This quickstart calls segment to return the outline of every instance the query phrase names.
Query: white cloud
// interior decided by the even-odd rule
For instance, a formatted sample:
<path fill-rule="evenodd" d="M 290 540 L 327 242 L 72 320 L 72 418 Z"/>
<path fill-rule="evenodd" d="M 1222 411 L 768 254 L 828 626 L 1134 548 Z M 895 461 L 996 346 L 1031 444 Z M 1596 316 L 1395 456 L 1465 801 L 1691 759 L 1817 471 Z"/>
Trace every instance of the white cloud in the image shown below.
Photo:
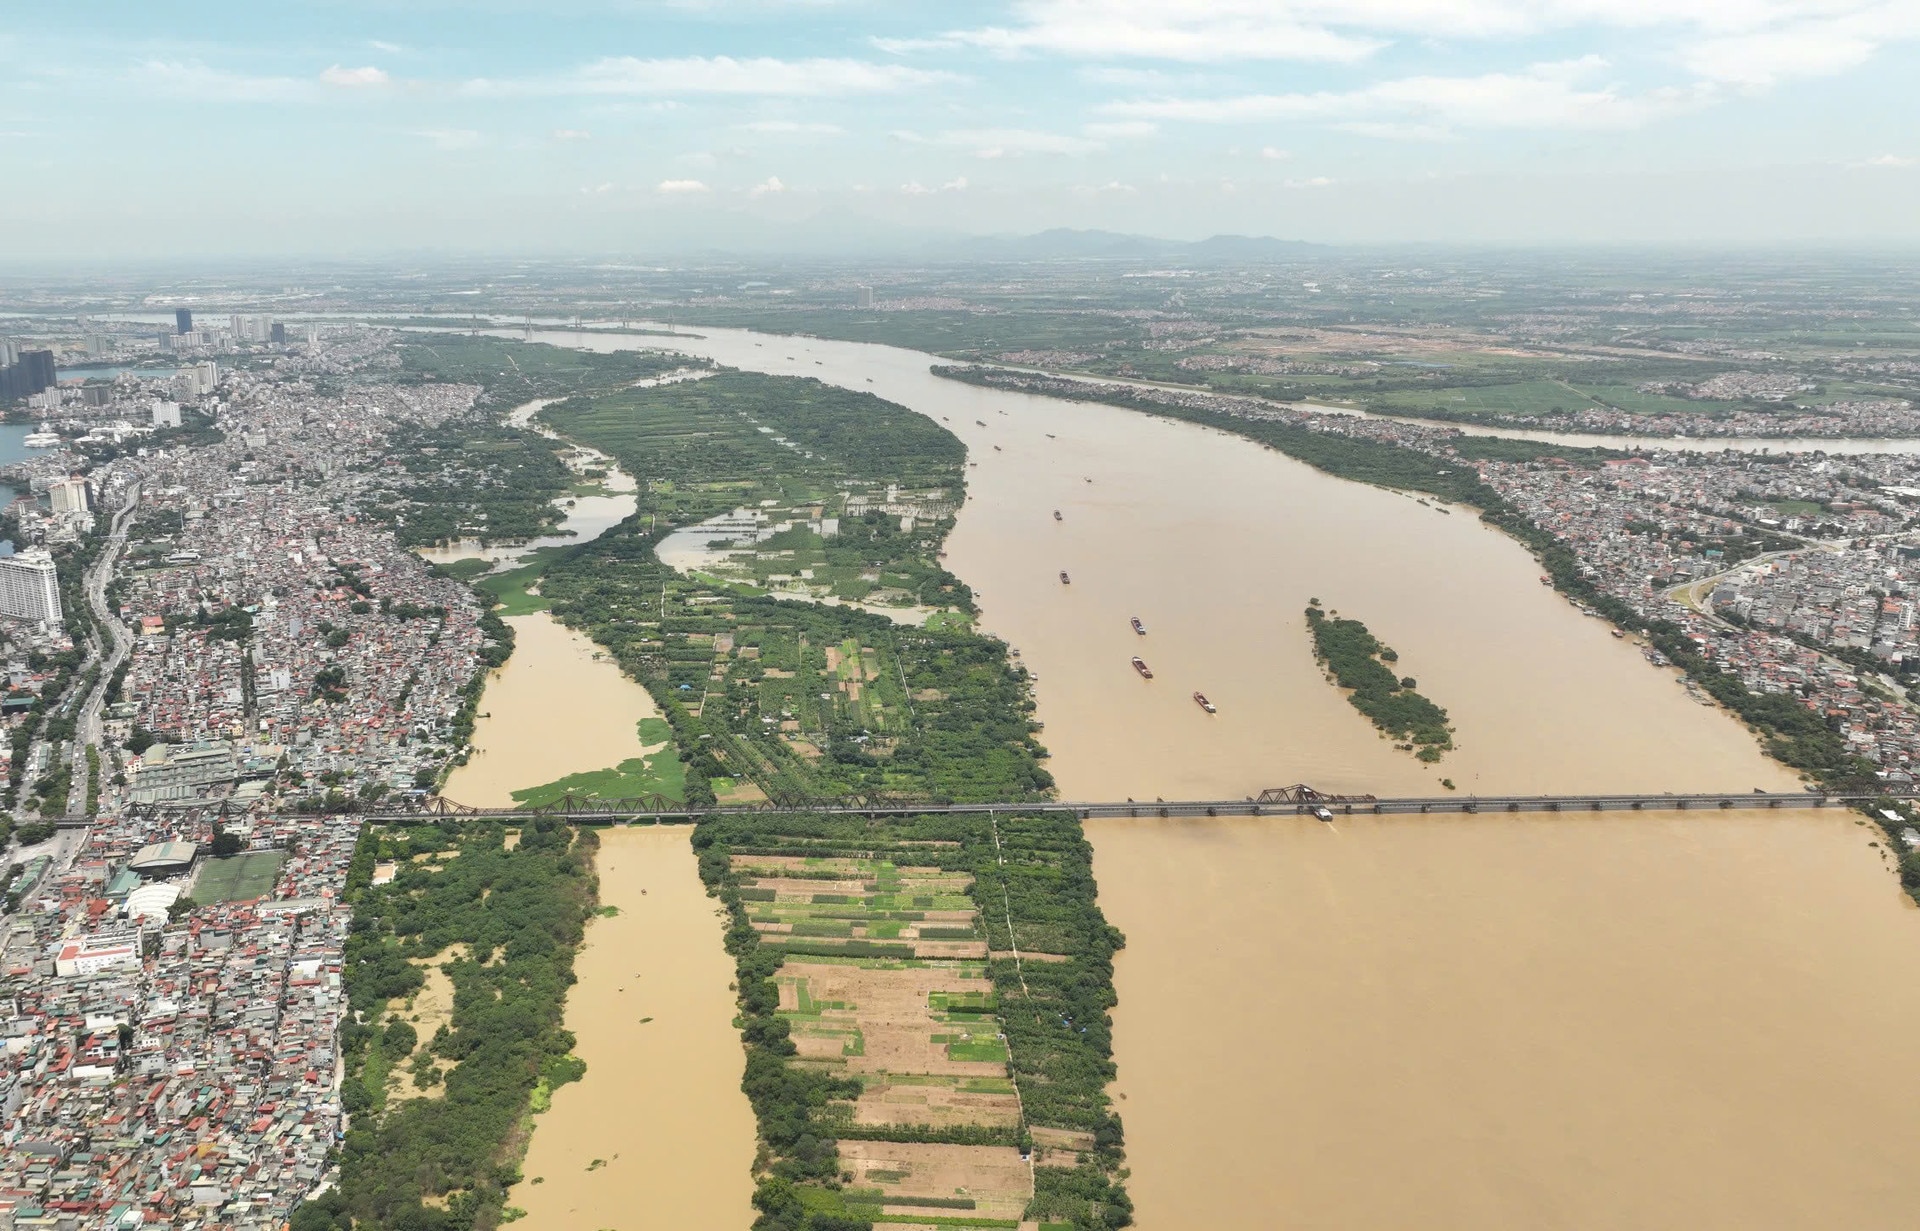
<path fill-rule="evenodd" d="M 369 66 L 348 69 L 337 64 L 322 71 L 318 77 L 322 83 L 331 86 L 347 88 L 360 88 L 384 86 L 390 83 L 389 75 L 379 67 Z"/>
<path fill-rule="evenodd" d="M 1289 151 L 1269 145 L 1263 147 L 1260 152 L 1262 158 L 1276 161 L 1289 159 L 1292 155 Z"/>
<path fill-rule="evenodd" d="M 1853 163 L 1848 165 L 1859 168 L 1906 168 L 1915 166 L 1917 160 L 1913 157 L 1887 153 Z"/>
<path fill-rule="evenodd" d="M 843 133 L 844 129 L 839 125 L 821 122 L 805 122 L 789 120 L 766 120 L 747 123 L 739 126 L 745 130 L 763 134 L 782 135 L 835 135 Z"/>
<path fill-rule="evenodd" d="M 912 196 L 931 195 L 940 192 L 958 192 L 967 190 L 969 181 L 963 176 L 949 181 L 936 188 L 928 188 L 916 180 L 902 184 L 898 191 L 903 194 Z"/>
<path fill-rule="evenodd" d="M 311 97 L 314 91 L 311 83 L 289 77 L 255 76 L 215 69 L 199 62 L 148 60 L 136 67 L 128 76 L 133 83 L 164 95 L 209 101 L 236 102 L 295 101 Z"/>
<path fill-rule="evenodd" d="M 1103 110 L 1117 116 L 1207 122 L 1263 122 L 1281 120 L 1361 122 L 1402 119 L 1426 124 L 1438 131 L 1448 127 L 1495 129 L 1628 129 L 1710 99 L 1711 86 L 1626 93 L 1611 85 L 1581 84 L 1606 68 L 1606 61 L 1591 56 L 1573 61 L 1537 64 L 1520 73 L 1492 73 L 1474 77 L 1412 77 L 1382 82 L 1356 90 L 1201 98 L 1166 98 L 1110 103 Z"/>
<path fill-rule="evenodd" d="M 374 49 L 389 54 L 398 54 L 404 50 L 401 45 L 381 40 L 368 40 L 368 45 Z"/>
<path fill-rule="evenodd" d="M 769 176 L 766 180 L 753 186 L 750 190 L 750 196 L 759 196 L 784 193 L 787 189 L 783 182 L 776 176 Z"/>
<path fill-rule="evenodd" d="M 1244 59 L 1280 59 L 1349 62 L 1365 58 L 1382 44 L 1375 38 L 1340 34 L 1316 22 L 1295 17 L 1288 4 L 1248 0 L 1177 0 L 1038 0 L 1016 6 L 1023 24 L 950 31 L 931 44 L 972 47 L 1003 55 L 1043 53 L 1098 59 L 1137 58 L 1205 62 Z"/>
<path fill-rule="evenodd" d="M 1828 76 L 1863 64 L 1878 48 L 1885 31 L 1875 24 L 1854 19 L 1801 22 L 1701 41 L 1684 54 L 1684 65 L 1702 79 L 1734 85 L 1764 87 L 1792 77 Z"/>
<path fill-rule="evenodd" d="M 1283 182 L 1285 187 L 1292 188 L 1323 188 L 1331 186 L 1335 183 L 1334 179 L 1324 176 L 1317 176 L 1303 179 L 1288 179 Z"/>
<path fill-rule="evenodd" d="M 440 150 L 461 150 L 474 148 L 481 144 L 481 137 L 478 132 L 468 129 L 432 129 L 428 130 L 417 130 L 412 134 L 430 141 Z"/>
<path fill-rule="evenodd" d="M 1395 41 L 1434 40 L 1457 47 L 1464 40 L 1564 37 L 1568 34 L 1623 31 L 1646 41 L 1651 57 L 1682 66 L 1694 82 L 1762 89 L 1786 79 L 1829 76 L 1855 68 L 1895 41 L 1920 37 L 1920 3 L 1911 0 L 1482 0 L 1012 0 L 1000 24 L 953 29 L 929 38 L 875 42 L 897 56 L 916 52 L 977 50 L 1003 56 L 1052 56 L 1108 62 L 1081 68 L 1082 79 L 1125 89 L 1171 94 L 1206 89 L 1206 83 L 1112 63 L 1128 61 L 1207 65 L 1239 61 L 1361 62 Z M 1619 116 L 1626 109 L 1592 100 L 1577 123 L 1617 126 L 1636 121 L 1597 119 L 1602 109 Z M 1536 123 L 1516 121 L 1498 127 L 1558 127 L 1562 120 Z"/>
<path fill-rule="evenodd" d="M 887 135 L 897 140 L 915 144 L 925 144 L 969 149 L 976 157 L 988 159 L 1035 154 L 1079 155 L 1105 148 L 1102 142 L 1092 139 L 1025 129 L 996 128 L 947 130 L 932 136 L 923 136 L 909 130 L 895 130 Z"/>
<path fill-rule="evenodd" d="M 562 143 L 586 141 L 591 139 L 591 132 L 583 129 L 568 129 L 562 128 L 553 130 L 552 136 L 554 140 Z"/>
<path fill-rule="evenodd" d="M 1159 126 L 1151 121 L 1129 120 L 1123 121 L 1090 123 L 1083 125 L 1083 131 L 1088 137 L 1098 139 L 1133 139 L 1151 137 L 1159 131 Z"/>
<path fill-rule="evenodd" d="M 955 79 L 951 73 L 847 59 L 784 60 L 770 57 L 738 58 L 728 56 L 651 59 L 622 56 L 601 58 L 565 76 L 521 79 L 471 79 L 460 88 L 464 94 L 492 96 L 595 95 L 689 95 L 698 94 L 815 97 L 890 93 Z"/>
<path fill-rule="evenodd" d="M 605 194 L 613 189 L 613 184 L 610 182 L 605 182 L 590 188 L 583 185 L 579 190 L 582 195 L 592 195 Z"/>
<path fill-rule="evenodd" d="M 702 194 L 712 191 L 704 182 L 692 179 L 670 179 L 661 181 L 656 187 L 656 192 L 663 195 L 691 195 Z"/>

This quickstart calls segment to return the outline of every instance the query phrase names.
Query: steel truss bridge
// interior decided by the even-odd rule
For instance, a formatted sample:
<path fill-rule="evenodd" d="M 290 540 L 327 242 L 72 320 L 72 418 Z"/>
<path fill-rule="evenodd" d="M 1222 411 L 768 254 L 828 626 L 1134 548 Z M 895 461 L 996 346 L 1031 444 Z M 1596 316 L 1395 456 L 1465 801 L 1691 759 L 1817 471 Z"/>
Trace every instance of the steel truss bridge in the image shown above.
<path fill-rule="evenodd" d="M 377 822 L 526 820 L 547 816 L 587 824 L 684 823 L 729 816 L 835 815 L 875 818 L 927 815 L 982 815 L 1016 813 L 1068 813 L 1083 819 L 1138 817 L 1194 818 L 1254 816 L 1278 817 L 1506 813 L 1516 814 L 1811 809 L 1856 806 L 1881 799 L 1920 800 L 1920 784 L 1892 786 L 1875 791 L 1702 793 L 1394 797 L 1324 793 L 1302 783 L 1236 800 L 1132 800 L 1105 802 L 1047 800 L 959 802 L 870 795 L 817 799 L 777 799 L 747 804 L 693 806 L 658 795 L 607 800 L 569 794 L 548 805 L 531 808 L 473 808 L 438 795 L 354 805 L 326 815 L 356 814 Z M 244 818 L 248 810 L 221 803 L 183 803 L 133 805 L 129 816 L 216 820 Z M 84 828 L 85 817 L 61 820 L 60 828 Z"/>

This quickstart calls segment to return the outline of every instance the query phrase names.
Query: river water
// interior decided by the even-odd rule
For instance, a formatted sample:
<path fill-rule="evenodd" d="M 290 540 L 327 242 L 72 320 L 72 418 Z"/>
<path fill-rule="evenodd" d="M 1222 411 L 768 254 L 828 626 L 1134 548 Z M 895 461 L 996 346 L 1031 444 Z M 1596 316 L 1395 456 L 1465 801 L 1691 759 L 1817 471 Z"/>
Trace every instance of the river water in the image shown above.
<path fill-rule="evenodd" d="M 751 1110 L 739 1088 L 741 1052 L 733 1020 L 732 964 L 720 945 L 724 925 L 699 880 L 687 828 L 605 830 L 596 864 L 602 904 L 617 912 L 590 920 L 564 1016 L 589 1076 L 556 1092 L 550 1109 L 537 1117 L 513 1203 L 526 1211 L 528 1231 L 630 1226 L 637 1211 L 648 1225 L 703 1231 L 737 1231 L 752 1222 L 750 1168 L 756 1144 Z M 649 693 L 626 675 L 587 637 L 540 612 L 505 619 L 515 632 L 515 653 L 488 677 L 469 761 L 448 776 L 447 797 L 474 806 L 512 807 L 512 793 L 577 773 L 613 767 L 644 752 L 637 724 L 658 713 Z M 634 481 L 614 468 L 606 485 L 613 495 L 579 499 L 556 536 L 516 546 L 425 554 L 434 559 L 481 554 L 508 568 L 542 545 L 588 541 L 634 511 Z M 515 422 L 526 425 L 538 403 L 514 411 Z"/>
<path fill-rule="evenodd" d="M 572 774 L 610 768 L 643 753 L 637 724 L 658 712 L 649 693 L 620 670 L 591 639 L 560 624 L 546 611 L 504 619 L 515 632 L 515 651 L 505 664 L 489 675 L 475 727 L 472 757 L 450 774 L 443 790 L 447 798 L 475 807 L 513 807 L 512 791 L 546 784 Z"/>
<path fill-rule="evenodd" d="M 1118 963 L 1117 1061 L 1142 1227 L 1906 1226 L 1920 1183 L 1897 1153 L 1920 1129 L 1920 1089 L 1884 1056 L 1920 1029 L 1920 934 L 1868 832 L 1836 813 L 1752 817 L 1462 818 L 1092 824 L 1102 905 L 1131 941 Z M 1539 583 L 1534 561 L 1469 513 L 1334 479 L 1233 436 L 1125 411 L 958 385 L 929 375 L 929 356 L 885 347 L 709 330 L 675 347 L 753 370 L 812 376 L 881 395 L 941 419 L 970 445 L 969 495 L 950 543 L 949 567 L 976 588 L 986 629 L 1009 639 L 1038 677 L 1039 712 L 1063 795 L 1082 798 L 1227 797 L 1302 780 L 1326 790 L 1432 794 L 1449 777 L 1463 792 L 1794 789 L 1735 720 L 1690 700 L 1674 679 Z M 1431 768 L 1392 748 L 1318 675 L 1300 612 L 1310 597 L 1367 622 L 1454 721 L 1459 749 Z M 535 340 L 605 348 L 666 342 L 554 331 Z M 1156 673 L 1144 681 L 1127 664 L 1138 653 Z M 1190 697 L 1198 689 L 1219 707 L 1210 717 Z"/>
<path fill-rule="evenodd" d="M 675 1231 L 743 1231 L 750 1223 L 755 1132 L 751 1109 L 740 1089 L 742 1054 L 734 1017 L 733 965 L 719 943 L 724 924 L 699 880 L 685 827 L 603 829 L 597 865 L 601 902 L 619 914 L 593 920 L 575 965 L 578 982 L 569 992 L 565 1021 L 588 1068 L 586 1078 L 555 1091 L 551 1109 L 539 1116 L 511 1203 L 527 1210 L 526 1231 L 590 1231 L 595 1228 L 671 1228 Z"/>

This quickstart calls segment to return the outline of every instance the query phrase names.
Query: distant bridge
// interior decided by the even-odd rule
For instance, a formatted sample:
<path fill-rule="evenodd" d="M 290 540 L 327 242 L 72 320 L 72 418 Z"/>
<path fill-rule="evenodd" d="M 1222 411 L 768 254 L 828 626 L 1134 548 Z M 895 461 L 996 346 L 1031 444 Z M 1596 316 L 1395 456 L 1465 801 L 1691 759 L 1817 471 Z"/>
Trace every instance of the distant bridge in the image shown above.
<path fill-rule="evenodd" d="M 531 808 L 472 807 L 440 796 L 411 796 L 349 806 L 324 815 L 356 814 L 377 822 L 525 820 L 546 816 L 586 824 L 653 823 L 695 823 L 703 819 L 734 816 L 831 815 L 877 818 L 922 815 L 982 815 L 1016 813 L 1068 813 L 1083 819 L 1142 817 L 1337 816 L 1496 813 L 1519 814 L 1817 809 L 1853 806 L 1881 799 L 1920 800 L 1920 785 L 1903 785 L 1875 791 L 1701 793 L 1380 797 L 1367 794 L 1331 794 L 1298 783 L 1237 800 L 1128 800 L 1117 802 L 1038 800 L 955 802 L 882 795 L 862 795 L 824 799 L 782 798 L 746 804 L 694 806 L 658 794 L 608 800 L 568 794 L 550 804 Z M 201 818 L 215 822 L 247 816 L 249 809 L 225 803 L 184 802 L 134 805 L 129 816 Z M 85 828 L 87 818 L 62 818 L 59 828 Z"/>
<path fill-rule="evenodd" d="M 954 802 L 884 796 L 770 800 L 756 803 L 692 806 L 660 796 L 606 800 L 568 795 L 539 808 L 479 808 L 440 797 L 426 797 L 397 806 L 384 802 L 363 810 L 371 820 L 398 821 L 444 818 L 451 820 L 521 820 L 547 815 L 590 824 L 623 822 L 688 823 L 714 817 L 814 814 L 870 817 L 1020 813 L 1070 813 L 1083 819 L 1134 817 L 1330 816 L 1431 814 L 1698 811 L 1846 807 L 1884 798 L 1916 798 L 1920 788 L 1903 787 L 1865 792 L 1745 792 L 1701 793 L 1382 797 L 1360 794 L 1325 794 L 1301 783 L 1237 800 L 1014 801 Z"/>

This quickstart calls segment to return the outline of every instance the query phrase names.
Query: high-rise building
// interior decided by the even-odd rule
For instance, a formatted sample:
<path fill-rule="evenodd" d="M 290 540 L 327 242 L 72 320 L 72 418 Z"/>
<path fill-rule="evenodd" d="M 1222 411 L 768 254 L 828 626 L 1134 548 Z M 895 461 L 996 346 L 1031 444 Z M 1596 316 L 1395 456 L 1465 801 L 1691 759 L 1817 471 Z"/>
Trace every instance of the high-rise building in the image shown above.
<path fill-rule="evenodd" d="M 157 428 L 179 428 L 182 424 L 180 407 L 176 403 L 156 400 L 152 405 L 152 425 Z"/>
<path fill-rule="evenodd" d="M 0 557 L 0 616 L 40 623 L 60 623 L 63 619 L 56 566 L 50 553 L 42 548 L 30 548 L 6 557 Z"/>
<path fill-rule="evenodd" d="M 70 477 L 50 484 L 48 488 L 51 510 L 55 515 L 84 514 L 89 511 L 89 498 L 86 480 L 78 477 Z"/>
<path fill-rule="evenodd" d="M 858 289 L 858 307 L 865 309 L 873 307 L 874 298 L 873 289 L 870 285 L 861 285 Z"/>
<path fill-rule="evenodd" d="M 0 338 L 0 369 L 10 366 L 17 360 L 18 352 L 18 345 L 11 338 Z"/>
<path fill-rule="evenodd" d="M 192 332 L 194 327 L 191 309 L 181 308 L 176 310 L 176 334 L 187 334 Z"/>
<path fill-rule="evenodd" d="M 273 322 L 270 327 L 270 342 L 276 345 L 284 345 L 287 341 L 286 328 L 284 324 L 279 322 Z"/>
<path fill-rule="evenodd" d="M 17 351 L 15 361 L 0 369 L 0 403 L 33 396 L 53 386 L 57 380 L 53 352 L 49 350 L 34 351 Z"/>

